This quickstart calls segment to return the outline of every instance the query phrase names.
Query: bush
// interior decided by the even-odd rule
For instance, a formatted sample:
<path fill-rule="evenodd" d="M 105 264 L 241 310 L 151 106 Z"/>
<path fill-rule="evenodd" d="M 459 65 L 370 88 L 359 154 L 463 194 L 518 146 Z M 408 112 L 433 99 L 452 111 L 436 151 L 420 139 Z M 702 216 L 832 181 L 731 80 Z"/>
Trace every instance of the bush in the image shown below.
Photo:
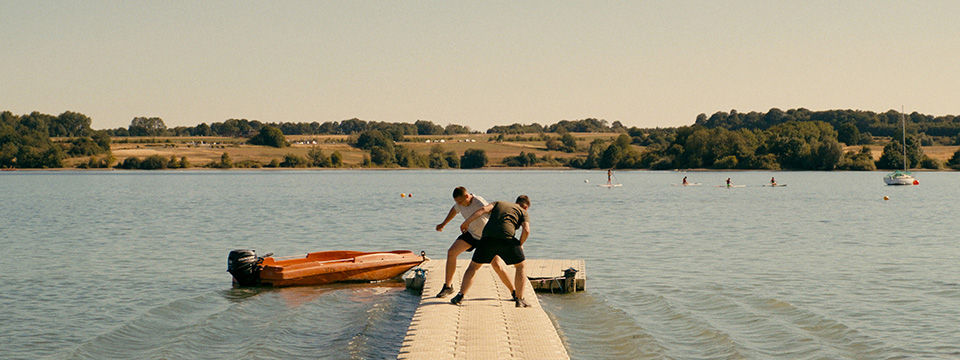
<path fill-rule="evenodd" d="M 135 157 L 127 157 L 122 163 L 118 163 L 117 168 L 126 169 L 139 169 L 141 160 L 139 158 Z"/>
<path fill-rule="evenodd" d="M 262 166 L 263 165 L 259 162 L 254 160 L 245 160 L 237 162 L 232 165 L 237 168 L 261 168 Z"/>
<path fill-rule="evenodd" d="M 921 167 L 925 169 L 941 169 L 942 167 L 941 161 L 930 157 L 924 154 L 921 163 Z"/>
<path fill-rule="evenodd" d="M 559 140 L 561 143 L 559 150 L 570 153 L 577 151 L 577 147 L 576 138 L 569 134 L 570 133 L 566 133 L 561 136 Z"/>
<path fill-rule="evenodd" d="M 307 159 L 297 155 L 293 154 L 286 154 L 284 157 L 284 161 L 278 164 L 280 167 L 293 168 L 300 168 L 307 167 L 311 164 Z"/>
<path fill-rule="evenodd" d="M 673 168 L 673 159 L 668 157 L 658 159 L 651 164 L 651 170 L 668 170 Z"/>
<path fill-rule="evenodd" d="M 443 147 L 438 144 L 432 147 L 430 153 L 428 157 L 428 163 L 430 168 L 438 169 L 442 169 L 447 167 L 447 163 L 444 158 L 443 153 Z"/>
<path fill-rule="evenodd" d="M 948 161 L 947 164 L 955 169 L 960 168 L 960 149 L 958 149 Z M 960 138 L 960 135 L 958 135 L 958 138 Z"/>
<path fill-rule="evenodd" d="M 444 158 L 447 163 L 447 166 L 451 168 L 460 168 L 460 157 L 454 151 L 450 151 L 444 154 Z"/>
<path fill-rule="evenodd" d="M 442 169 L 447 168 L 447 163 L 443 157 L 442 153 L 432 153 L 428 156 L 429 167 L 435 169 Z"/>
<path fill-rule="evenodd" d="M 167 168 L 168 163 L 166 158 L 160 155 L 151 155 L 142 161 L 139 168 L 145 170 L 156 170 L 163 169 Z"/>
<path fill-rule="evenodd" d="M 547 150 L 555 151 L 559 151 L 563 145 L 560 141 L 553 138 L 548 138 L 545 143 L 545 146 Z"/>
<path fill-rule="evenodd" d="M 381 147 L 389 149 L 392 152 L 394 145 L 394 141 L 386 136 L 381 131 L 375 130 L 368 130 L 362 132 L 358 137 L 355 146 L 361 149 L 371 150 L 375 147 Z"/>
<path fill-rule="evenodd" d="M 179 163 L 177 160 L 175 155 L 171 155 L 168 161 L 167 162 L 167 167 L 172 169 L 179 168 Z"/>
<path fill-rule="evenodd" d="M 85 169 L 106 168 L 110 167 L 114 160 L 113 156 L 107 156 L 101 159 L 91 155 L 86 163 L 79 163 L 76 168 Z"/>
<path fill-rule="evenodd" d="M 429 160 L 428 156 L 416 154 L 413 150 L 402 146 L 398 146 L 395 151 L 397 162 L 398 165 L 409 168 L 426 168 L 429 164 Z"/>
<path fill-rule="evenodd" d="M 343 158 L 342 154 L 338 151 L 334 151 L 334 152 L 330 157 L 330 161 L 332 166 L 335 167 L 342 167 L 343 165 Z"/>
<path fill-rule="evenodd" d="M 460 167 L 463 169 L 468 169 L 481 168 L 487 165 L 488 160 L 484 150 L 480 149 L 467 149 L 464 154 L 460 159 Z"/>
<path fill-rule="evenodd" d="M 395 159 L 395 154 L 387 149 L 383 147 L 379 146 L 375 146 L 370 149 L 370 159 L 374 165 L 385 166 L 389 165 L 393 163 Z"/>
<path fill-rule="evenodd" d="M 757 159 L 760 169 L 771 170 L 780 170 L 780 164 L 775 154 L 765 154 Z"/>
<path fill-rule="evenodd" d="M 515 167 L 523 167 L 536 165 L 535 164 L 539 161 L 534 153 L 527 154 L 521 151 L 519 155 L 511 157 L 505 157 L 502 161 L 503 164 L 508 166 Z"/>
<path fill-rule="evenodd" d="M 259 133 L 248 141 L 248 144 L 269 146 L 279 148 L 285 147 L 289 145 L 286 140 L 281 130 L 278 128 L 270 126 L 264 126 Z"/>
<path fill-rule="evenodd" d="M 732 169 L 736 168 L 738 164 L 738 160 L 736 156 L 732 155 L 729 155 L 722 158 L 714 163 L 714 168 L 719 169 Z"/>
<path fill-rule="evenodd" d="M 872 156 L 872 152 L 869 147 L 863 146 L 859 152 L 850 151 L 845 153 L 839 161 L 835 169 L 842 170 L 869 171 L 876 170 L 876 166 Z"/>
<path fill-rule="evenodd" d="M 310 160 L 310 165 L 317 167 L 329 167 L 333 165 L 331 159 L 325 156 L 320 148 L 315 146 L 309 151 L 308 156 Z"/>
<path fill-rule="evenodd" d="M 233 167 L 233 164 L 231 159 L 227 153 L 222 153 L 221 160 L 218 167 L 224 169 L 228 169 Z"/>
<path fill-rule="evenodd" d="M 79 138 L 76 138 L 71 141 L 71 145 L 67 154 L 73 156 L 84 156 L 101 154 L 109 150 L 108 146 L 106 151 L 101 147 L 99 143 L 88 137 L 83 137 Z"/>

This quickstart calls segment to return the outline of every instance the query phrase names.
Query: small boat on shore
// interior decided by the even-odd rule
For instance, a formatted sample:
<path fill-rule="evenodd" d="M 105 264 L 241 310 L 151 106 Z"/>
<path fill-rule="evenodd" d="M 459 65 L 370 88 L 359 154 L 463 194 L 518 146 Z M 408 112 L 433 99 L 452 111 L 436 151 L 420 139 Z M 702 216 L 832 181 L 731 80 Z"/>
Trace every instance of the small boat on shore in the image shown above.
<path fill-rule="evenodd" d="M 325 284 L 339 282 L 365 282 L 387 280 L 398 276 L 426 260 L 423 253 L 418 255 L 408 250 L 400 250 L 384 252 L 334 251 L 308 253 L 305 257 L 297 257 L 275 258 L 268 254 L 264 257 L 258 257 L 253 250 L 232 250 L 228 256 L 228 269 L 237 284 L 241 286 L 252 286 L 256 285 L 280 287 L 289 286 Z"/>

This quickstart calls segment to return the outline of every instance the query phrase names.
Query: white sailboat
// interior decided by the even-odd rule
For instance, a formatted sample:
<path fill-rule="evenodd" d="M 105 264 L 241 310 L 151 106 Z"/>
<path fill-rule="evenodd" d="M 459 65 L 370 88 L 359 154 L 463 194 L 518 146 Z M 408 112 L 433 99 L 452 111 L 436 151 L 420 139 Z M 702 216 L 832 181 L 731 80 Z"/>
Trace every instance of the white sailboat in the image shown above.
<path fill-rule="evenodd" d="M 901 120 L 903 128 L 903 143 L 902 141 L 904 169 L 902 171 L 898 170 L 886 175 L 883 179 L 887 185 L 919 185 L 919 181 L 914 178 L 912 173 L 907 168 L 906 142 L 905 141 L 905 120 L 903 112 L 901 108 Z"/>

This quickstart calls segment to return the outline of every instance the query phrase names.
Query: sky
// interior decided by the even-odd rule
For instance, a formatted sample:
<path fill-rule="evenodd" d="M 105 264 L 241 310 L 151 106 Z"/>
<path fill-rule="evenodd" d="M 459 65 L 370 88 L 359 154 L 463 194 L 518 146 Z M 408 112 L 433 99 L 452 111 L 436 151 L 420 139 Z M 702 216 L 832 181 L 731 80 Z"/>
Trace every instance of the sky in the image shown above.
<path fill-rule="evenodd" d="M 128 127 L 134 117 L 160 117 L 168 127 L 208 124 L 233 118 L 274 122 L 322 122 L 352 119 L 393 122 L 431 121 L 439 125 L 458 124 L 482 131 L 496 125 L 525 124 L 594 118 L 643 128 L 691 125 L 699 113 L 805 108 L 812 110 L 851 109 L 881 112 L 897 108 L 938 116 L 960 114 L 960 0 L 791 1 L 745 0 L 713 1 L 248 1 L 244 0 L 84 1 L 3 0 L 0 4 L 0 110 L 17 114 L 79 112 L 91 117 L 93 129 Z"/>

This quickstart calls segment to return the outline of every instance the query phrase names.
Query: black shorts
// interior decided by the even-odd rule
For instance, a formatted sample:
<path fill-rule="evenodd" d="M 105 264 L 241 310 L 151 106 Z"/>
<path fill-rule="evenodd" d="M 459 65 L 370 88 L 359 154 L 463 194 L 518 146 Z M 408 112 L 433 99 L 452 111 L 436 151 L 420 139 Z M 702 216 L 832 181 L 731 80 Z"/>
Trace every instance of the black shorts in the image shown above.
<path fill-rule="evenodd" d="M 472 261 L 483 264 L 491 263 L 495 256 L 499 256 L 507 265 L 511 265 L 523 262 L 525 258 L 520 242 L 516 238 L 508 239 L 485 238 L 480 241 L 480 245 L 472 257 Z"/>
<path fill-rule="evenodd" d="M 470 232 L 464 232 L 456 239 L 458 240 L 462 240 L 468 243 L 471 247 L 465 251 L 469 252 L 474 250 L 478 245 L 480 242 L 480 240 L 475 239 L 471 234 Z"/>

